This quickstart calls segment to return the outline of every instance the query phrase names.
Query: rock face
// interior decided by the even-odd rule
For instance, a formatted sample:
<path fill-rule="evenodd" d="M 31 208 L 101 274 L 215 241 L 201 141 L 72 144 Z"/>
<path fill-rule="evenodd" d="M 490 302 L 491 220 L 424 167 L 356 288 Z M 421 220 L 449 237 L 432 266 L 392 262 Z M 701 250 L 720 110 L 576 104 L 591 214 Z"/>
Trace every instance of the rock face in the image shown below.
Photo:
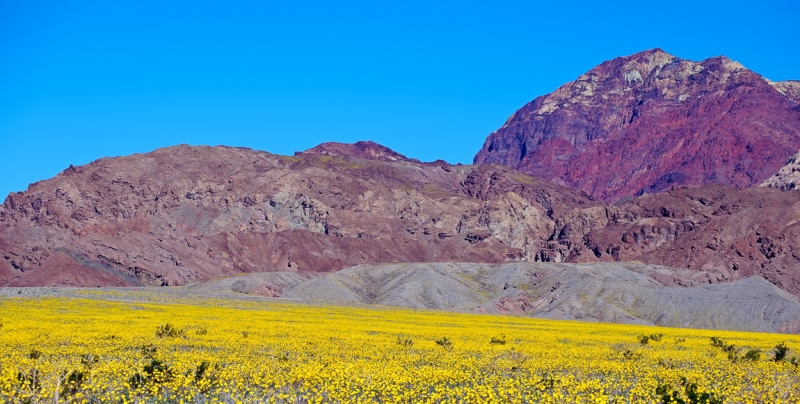
<path fill-rule="evenodd" d="M 240 273 L 285 270 L 333 271 L 361 263 L 452 261 L 487 262 L 528 259 L 562 260 L 566 250 L 551 238 L 564 226 L 561 218 L 606 217 L 605 205 L 566 188 L 498 166 L 450 166 L 445 163 L 418 163 L 371 142 L 352 145 L 327 144 L 292 157 L 236 148 L 179 146 L 127 157 L 102 159 L 82 167 L 71 167 L 54 178 L 31 185 L 24 193 L 11 193 L 0 209 L 0 280 L 8 286 L 67 285 L 178 285 L 197 280 Z M 86 270 L 98 272 L 88 277 Z"/>
<path fill-rule="evenodd" d="M 758 186 L 765 187 L 771 187 L 786 190 L 798 189 L 800 186 L 800 153 L 798 153 L 788 159 L 785 166 L 780 169 L 777 173 L 770 177 Z"/>
<path fill-rule="evenodd" d="M 800 148 L 800 83 L 792 81 L 773 83 L 725 57 L 711 58 L 698 63 L 677 58 L 657 49 L 605 62 L 552 93 L 537 98 L 514 113 L 501 128 L 490 135 L 474 159 L 475 163 L 498 163 L 517 168 L 526 173 L 577 189 L 609 202 L 633 195 L 660 192 L 676 185 L 699 185 L 713 183 L 741 187 L 758 185 L 779 170 Z"/>
<path fill-rule="evenodd" d="M 796 296 L 800 296 L 800 201 L 800 191 L 788 191 L 759 187 L 739 189 L 716 185 L 707 185 L 702 187 L 677 187 L 659 195 L 646 195 L 618 206 L 620 213 L 605 227 L 595 229 L 585 234 L 582 247 L 568 260 L 576 262 L 602 260 L 616 261 L 639 260 L 647 263 L 707 271 L 710 283 L 741 279 L 756 275 L 763 278 Z"/>

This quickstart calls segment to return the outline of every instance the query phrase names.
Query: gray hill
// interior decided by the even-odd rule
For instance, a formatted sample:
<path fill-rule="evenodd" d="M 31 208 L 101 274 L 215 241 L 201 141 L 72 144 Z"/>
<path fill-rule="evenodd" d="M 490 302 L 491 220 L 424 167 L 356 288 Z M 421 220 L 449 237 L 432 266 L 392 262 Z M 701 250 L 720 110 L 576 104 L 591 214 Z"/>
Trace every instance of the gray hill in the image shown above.
<path fill-rule="evenodd" d="M 448 263 L 427 263 L 360 265 L 329 274 L 307 274 L 287 272 L 242 275 L 188 286 L 199 291 L 231 291 L 305 301 L 344 304 L 365 304 L 456 311 L 512 314 L 546 318 L 697 328 L 790 333 L 800 333 L 800 302 L 793 296 L 759 277 L 753 277 L 727 283 L 709 283 L 709 274 L 704 272 L 633 263 L 605 263 L 575 264 L 518 262 L 502 264 Z"/>

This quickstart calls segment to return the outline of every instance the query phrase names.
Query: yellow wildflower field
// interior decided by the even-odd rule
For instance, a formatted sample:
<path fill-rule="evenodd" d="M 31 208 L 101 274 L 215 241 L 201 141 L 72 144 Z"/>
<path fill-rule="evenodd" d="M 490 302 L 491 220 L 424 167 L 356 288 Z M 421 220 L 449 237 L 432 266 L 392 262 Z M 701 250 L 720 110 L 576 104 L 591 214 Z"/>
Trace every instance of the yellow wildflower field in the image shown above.
<path fill-rule="evenodd" d="M 233 403 L 266 402 L 297 403 L 343 402 L 642 403 L 674 402 L 787 403 L 800 401 L 800 371 L 792 360 L 800 348 L 799 336 L 618 325 L 477 314 L 467 314 L 387 308 L 335 307 L 277 301 L 150 297 L 134 292 L 121 292 L 115 299 L 86 292 L 85 297 L 39 298 L 0 298 L 0 396 L 5 402 L 186 403 L 219 402 Z M 778 344 L 789 349 L 783 360 L 773 360 Z"/>

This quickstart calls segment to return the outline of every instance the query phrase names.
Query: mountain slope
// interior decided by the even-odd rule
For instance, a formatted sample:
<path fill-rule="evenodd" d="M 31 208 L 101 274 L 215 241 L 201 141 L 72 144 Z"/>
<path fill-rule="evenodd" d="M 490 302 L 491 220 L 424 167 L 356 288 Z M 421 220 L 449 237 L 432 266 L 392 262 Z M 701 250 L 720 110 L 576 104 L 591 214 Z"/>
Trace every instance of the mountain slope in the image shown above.
<path fill-rule="evenodd" d="M 579 193 L 502 167 L 450 166 L 443 162 L 425 163 L 399 158 L 374 144 L 367 145 L 364 157 L 336 154 L 353 147 L 327 145 L 325 154 L 317 149 L 291 157 L 238 148 L 176 146 L 141 155 L 102 159 L 82 167 L 71 167 L 54 178 L 31 185 L 24 193 L 11 193 L 0 209 L 0 279 L 13 286 L 72 285 L 82 278 L 87 286 L 115 284 L 176 285 L 195 280 L 239 273 L 284 270 L 334 271 L 360 263 L 427 261 L 501 262 L 510 259 L 557 258 L 564 248 L 547 241 L 558 230 L 557 218 L 587 213 L 604 216 L 604 205 Z M 81 266 L 103 272 L 96 277 L 77 275 Z M 47 271 L 76 271 L 75 276 L 60 277 Z"/>
<path fill-rule="evenodd" d="M 773 83 L 723 56 L 696 62 L 684 60 L 655 49 L 605 62 L 550 94 L 539 97 L 515 112 L 502 127 L 490 135 L 474 159 L 476 164 L 498 163 L 513 167 L 529 174 L 575 188 L 610 202 L 632 195 L 659 192 L 677 185 L 699 185 L 713 183 L 741 187 L 755 186 L 778 171 L 800 148 L 800 87 L 794 82 Z"/>

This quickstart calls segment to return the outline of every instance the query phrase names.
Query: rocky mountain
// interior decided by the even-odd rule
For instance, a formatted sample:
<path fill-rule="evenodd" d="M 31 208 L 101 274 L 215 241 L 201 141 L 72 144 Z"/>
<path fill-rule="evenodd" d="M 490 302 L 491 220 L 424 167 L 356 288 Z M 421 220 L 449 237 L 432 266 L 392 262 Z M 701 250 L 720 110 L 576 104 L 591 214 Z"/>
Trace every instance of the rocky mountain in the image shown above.
<path fill-rule="evenodd" d="M 575 190 L 533 177 L 501 165 L 449 165 L 443 162 L 422 163 L 366 142 L 354 145 L 328 145 L 288 157 L 243 148 L 178 146 L 130 156 L 101 159 L 85 166 L 71 167 L 53 178 L 32 185 L 24 192 L 10 194 L 0 209 L 0 286 L 106 286 L 179 285 L 224 276 L 273 271 L 330 272 L 361 264 L 417 262 L 591 262 L 634 261 L 698 271 L 709 285 L 759 276 L 795 296 L 800 296 L 800 191 L 760 187 L 741 189 L 719 185 L 677 187 L 658 195 L 647 194 L 613 206 Z"/>
<path fill-rule="evenodd" d="M 139 155 L 101 159 L 85 166 L 69 168 L 55 177 L 32 185 L 24 193 L 11 193 L 0 208 L 0 282 L 9 285 L 178 285 L 195 280 L 240 273 L 285 270 L 333 271 L 361 263 L 449 261 L 498 262 L 509 260 L 561 260 L 566 251 L 551 239 L 568 222 L 585 232 L 596 219 L 607 217 L 606 205 L 572 190 L 498 166 L 450 166 L 443 162 L 419 163 L 373 143 L 350 145 L 326 144 L 291 157 L 238 148 L 177 146 Z"/>
<path fill-rule="evenodd" d="M 475 164 L 497 163 L 516 168 L 526 173 L 583 191 L 592 196 L 611 202 L 634 195 L 659 192 L 681 185 L 721 184 L 736 187 L 748 187 L 758 185 L 777 172 L 800 148 L 800 81 L 772 82 L 725 57 L 717 57 L 698 62 L 681 59 L 656 49 L 605 62 L 549 94 L 538 97 L 514 113 L 501 128 L 490 135 L 474 159 Z"/>
<path fill-rule="evenodd" d="M 525 262 L 500 264 L 452 263 L 428 263 L 360 265 L 332 273 L 275 272 L 239 275 L 186 286 L 190 290 L 207 294 L 211 292 L 234 292 L 304 301 L 343 304 L 366 304 L 442 310 L 512 314 L 546 318 L 682 327 L 792 333 L 800 333 L 800 303 L 796 298 L 759 277 L 753 277 L 729 283 L 707 284 L 708 274 L 702 271 L 626 263 L 562 264 Z"/>

